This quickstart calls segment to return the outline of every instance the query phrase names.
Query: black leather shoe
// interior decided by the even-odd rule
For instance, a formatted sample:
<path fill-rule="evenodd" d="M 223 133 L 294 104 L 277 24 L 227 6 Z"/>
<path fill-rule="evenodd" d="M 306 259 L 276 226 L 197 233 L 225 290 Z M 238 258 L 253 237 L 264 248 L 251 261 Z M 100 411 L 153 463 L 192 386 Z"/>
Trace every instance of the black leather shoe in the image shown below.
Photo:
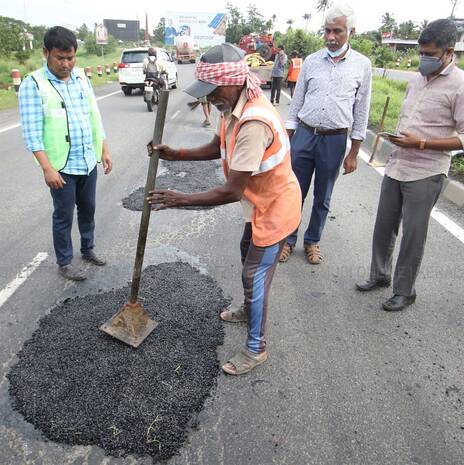
<path fill-rule="evenodd" d="M 390 280 L 372 280 L 370 279 L 362 283 L 356 283 L 356 288 L 358 291 L 365 292 L 380 288 L 386 288 L 390 286 L 391 282 Z"/>
<path fill-rule="evenodd" d="M 416 294 L 409 296 L 393 295 L 392 297 L 382 304 L 384 311 L 400 311 L 407 307 L 415 302 L 416 298 Z"/>
<path fill-rule="evenodd" d="M 98 266 L 102 266 L 106 265 L 106 260 L 101 257 L 97 256 L 92 250 L 89 254 L 82 255 L 82 259 L 94 265 Z"/>

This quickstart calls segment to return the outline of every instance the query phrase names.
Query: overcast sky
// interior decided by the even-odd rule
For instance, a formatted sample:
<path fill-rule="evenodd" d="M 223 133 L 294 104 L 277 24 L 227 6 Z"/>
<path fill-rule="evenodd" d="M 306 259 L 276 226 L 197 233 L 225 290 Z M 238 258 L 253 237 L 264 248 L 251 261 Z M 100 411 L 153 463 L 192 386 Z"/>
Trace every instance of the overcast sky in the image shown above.
<path fill-rule="evenodd" d="M 168 2 L 140 0 L 133 0 L 126 2 L 115 0 L 1 0 L 0 16 L 7 16 L 26 21 L 34 25 L 43 24 L 49 26 L 55 25 L 80 26 L 83 22 L 90 26 L 105 19 L 139 19 L 144 27 L 146 11 L 148 15 L 150 31 L 165 13 L 159 6 L 166 8 Z M 451 0 L 391 0 L 383 2 L 372 0 L 352 0 L 346 2 L 357 11 L 357 32 L 379 28 L 381 15 L 387 11 L 392 14 L 399 23 L 410 19 L 419 23 L 424 19 L 431 20 L 449 16 L 452 7 Z M 273 14 L 277 14 L 276 29 L 283 31 L 287 29 L 286 20 L 291 19 L 295 20 L 293 27 L 304 27 L 303 13 L 312 13 L 309 29 L 316 30 L 322 22 L 322 15 L 316 11 L 317 0 L 310 0 L 305 3 L 300 0 L 291 3 L 280 0 L 235 0 L 230 2 L 244 12 L 248 4 L 253 3 L 267 19 Z M 171 11 L 221 12 L 225 10 L 226 2 L 213 2 L 209 0 L 176 0 L 167 9 Z M 460 0 L 455 11 L 455 17 L 464 17 L 464 0 Z M 286 11 L 282 11 L 284 6 Z"/>

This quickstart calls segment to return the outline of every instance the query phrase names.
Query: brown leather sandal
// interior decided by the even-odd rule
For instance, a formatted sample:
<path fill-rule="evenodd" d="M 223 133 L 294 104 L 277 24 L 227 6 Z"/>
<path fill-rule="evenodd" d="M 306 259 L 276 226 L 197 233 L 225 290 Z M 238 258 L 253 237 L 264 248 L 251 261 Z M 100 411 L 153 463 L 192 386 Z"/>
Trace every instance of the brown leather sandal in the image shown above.
<path fill-rule="evenodd" d="M 290 256 L 293 252 L 294 248 L 295 247 L 287 243 L 285 243 L 283 247 L 279 258 L 279 262 L 282 263 L 287 262 Z"/>
<path fill-rule="evenodd" d="M 317 244 L 312 244 L 310 245 L 304 245 L 304 251 L 306 256 L 309 263 L 313 265 L 317 265 L 321 263 L 323 259 L 322 255 L 320 253 L 320 246 Z"/>

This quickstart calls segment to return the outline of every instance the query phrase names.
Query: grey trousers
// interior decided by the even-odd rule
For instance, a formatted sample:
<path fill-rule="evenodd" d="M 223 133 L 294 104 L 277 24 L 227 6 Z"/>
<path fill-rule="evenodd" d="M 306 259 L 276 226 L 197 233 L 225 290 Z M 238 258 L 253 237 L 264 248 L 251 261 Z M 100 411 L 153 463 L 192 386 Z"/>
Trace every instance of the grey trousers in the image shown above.
<path fill-rule="evenodd" d="M 444 183 L 445 175 L 441 174 L 415 181 L 403 182 L 385 176 L 382 183 L 373 239 L 370 278 L 374 280 L 391 280 L 392 256 L 401 220 L 403 224 L 403 233 L 393 281 L 393 293 L 397 295 L 410 296 L 415 293 L 414 285 L 421 263 L 424 251 L 431 211 L 438 199 Z"/>

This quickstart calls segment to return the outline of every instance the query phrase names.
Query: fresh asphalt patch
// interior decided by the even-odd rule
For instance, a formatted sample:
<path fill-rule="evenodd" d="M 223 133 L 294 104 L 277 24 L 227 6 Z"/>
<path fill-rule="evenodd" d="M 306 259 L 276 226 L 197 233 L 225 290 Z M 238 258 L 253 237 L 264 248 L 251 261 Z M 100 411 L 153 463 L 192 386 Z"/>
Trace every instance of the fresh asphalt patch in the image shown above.
<path fill-rule="evenodd" d="M 214 160 L 212 161 L 185 161 L 163 162 L 163 174 L 157 177 L 156 186 L 157 189 L 169 189 L 187 193 L 197 193 L 207 191 L 216 187 L 224 183 L 220 170 L 220 162 Z M 124 208 L 135 211 L 142 211 L 144 199 L 144 187 L 140 187 L 133 192 L 121 201 Z M 215 208 L 211 206 L 191 206 L 189 207 L 179 207 L 180 209 L 197 210 L 203 210 Z"/>
<path fill-rule="evenodd" d="M 140 456 L 151 456 L 154 462 L 167 459 L 177 453 L 186 439 L 189 429 L 195 425 L 205 400 L 215 386 L 219 368 L 216 348 L 223 343 L 224 333 L 218 314 L 227 302 L 221 289 L 213 279 L 185 263 L 176 262 L 147 267 L 143 272 L 140 299 L 150 316 L 160 324 L 136 350 L 100 331 L 99 326 L 110 318 L 128 299 L 129 287 L 67 300 L 53 308 L 49 314 L 40 320 L 38 329 L 18 354 L 18 361 L 8 374 L 13 407 L 48 439 L 71 445 L 97 445 L 114 457 L 132 454 Z"/>

